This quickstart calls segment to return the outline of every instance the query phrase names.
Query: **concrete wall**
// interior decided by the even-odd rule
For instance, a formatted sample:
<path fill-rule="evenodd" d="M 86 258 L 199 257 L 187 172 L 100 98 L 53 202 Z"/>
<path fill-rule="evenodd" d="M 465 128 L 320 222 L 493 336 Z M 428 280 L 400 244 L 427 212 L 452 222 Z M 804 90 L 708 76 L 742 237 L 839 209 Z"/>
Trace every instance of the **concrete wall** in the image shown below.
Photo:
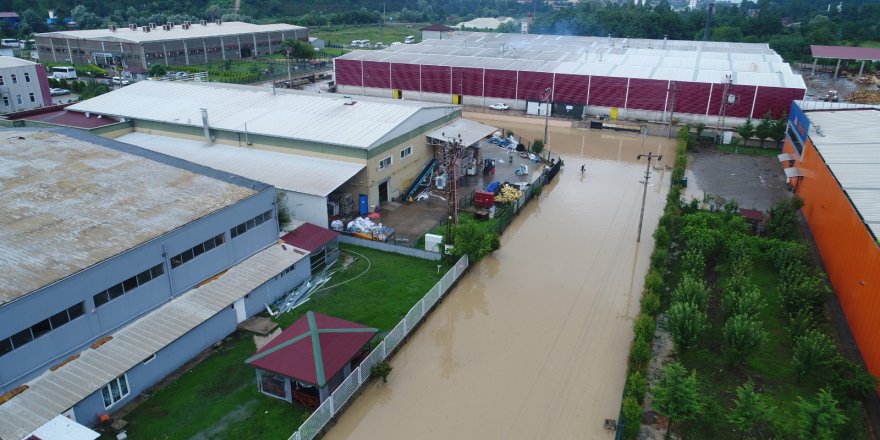
<path fill-rule="evenodd" d="M 286 194 L 288 211 L 293 219 L 309 222 L 316 225 L 324 227 L 329 227 L 327 204 L 327 198 L 290 191 L 282 191 Z"/>
<path fill-rule="evenodd" d="M 441 260 L 441 254 L 420 249 L 398 246 L 392 244 L 358 238 L 346 235 L 341 235 L 338 242 L 342 243 L 365 247 L 373 249 L 405 255 L 428 260 L 437 261 Z"/>
<path fill-rule="evenodd" d="M 49 93 L 46 87 L 48 84 L 45 79 L 45 71 L 41 77 L 37 69 L 43 69 L 41 64 L 9 67 L 0 69 L 0 74 L 3 80 L 3 85 L 0 85 L 0 113 L 6 113 L 24 111 L 46 106 L 46 97 Z M 52 104 L 50 96 L 48 104 Z M 15 76 L 15 83 L 11 80 Z"/>
<path fill-rule="evenodd" d="M 0 357 L 0 393 L 7 391 L 71 355 L 80 351 L 89 344 L 193 287 L 197 283 L 222 271 L 277 240 L 278 232 L 274 212 L 274 188 L 270 187 L 253 196 L 203 218 L 173 230 L 137 247 L 5 305 L 0 310 L 0 338 L 6 338 L 80 302 L 84 302 L 86 313 L 63 326 L 39 337 L 27 344 Z M 163 275 L 99 307 L 95 307 L 93 296 L 106 289 L 160 263 L 164 265 Z M 218 234 L 225 234 L 225 244 L 207 252 L 172 270 L 170 258 Z M 234 239 L 230 239 L 230 229 L 268 210 L 273 210 L 273 220 L 264 223 Z"/>

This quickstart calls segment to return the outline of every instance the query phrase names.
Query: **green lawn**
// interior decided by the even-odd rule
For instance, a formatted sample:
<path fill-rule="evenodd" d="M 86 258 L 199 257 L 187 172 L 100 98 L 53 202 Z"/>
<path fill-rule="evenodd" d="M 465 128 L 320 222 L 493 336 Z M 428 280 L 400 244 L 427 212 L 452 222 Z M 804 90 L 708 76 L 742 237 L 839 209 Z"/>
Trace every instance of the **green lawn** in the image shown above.
<path fill-rule="evenodd" d="M 862 43 L 860 47 L 875 48 L 880 48 L 880 41 L 866 41 Z"/>
<path fill-rule="evenodd" d="M 323 39 L 327 44 L 340 44 L 349 49 L 352 40 L 361 40 L 368 39 L 374 45 L 379 42 L 383 42 L 386 46 L 396 41 L 403 43 L 405 37 L 410 35 L 414 36 L 417 42 L 421 40 L 420 25 L 414 25 L 410 28 L 402 25 L 388 25 L 384 26 L 372 25 L 370 26 L 331 26 L 310 28 L 309 31 L 310 36 Z"/>
<path fill-rule="evenodd" d="M 188 439 L 202 433 L 205 439 L 287 439 L 303 421 L 306 411 L 300 407 L 262 395 L 257 391 L 254 369 L 244 364 L 244 360 L 256 351 L 251 334 L 236 333 L 207 359 L 155 394 L 127 416 L 129 439 Z M 357 258 L 346 270 L 337 272 L 327 285 L 331 286 L 355 277 L 369 267 L 367 272 L 345 284 L 315 293 L 309 301 L 295 310 L 276 318 L 283 329 L 310 310 L 357 322 L 386 331 L 394 327 L 406 313 L 441 277 L 434 262 L 352 246 L 342 245 L 343 254 L 350 252 Z M 112 439 L 108 434 L 103 439 Z"/>

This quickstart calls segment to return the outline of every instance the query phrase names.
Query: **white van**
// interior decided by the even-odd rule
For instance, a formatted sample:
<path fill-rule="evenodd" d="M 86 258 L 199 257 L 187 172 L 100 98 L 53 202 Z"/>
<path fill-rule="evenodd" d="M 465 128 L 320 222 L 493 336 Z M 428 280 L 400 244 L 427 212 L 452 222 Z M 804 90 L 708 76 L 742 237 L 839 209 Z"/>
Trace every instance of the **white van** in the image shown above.
<path fill-rule="evenodd" d="M 370 48 L 371 46 L 370 40 L 361 40 L 361 46 L 359 47 L 366 48 Z"/>
<path fill-rule="evenodd" d="M 53 77 L 56 79 L 77 79 L 77 74 L 75 68 L 72 66 L 60 66 L 58 67 L 53 67 L 51 72 Z"/>
<path fill-rule="evenodd" d="M 0 45 L 1 45 L 5 47 L 12 47 L 17 48 L 21 47 L 21 43 L 18 39 L 10 38 L 5 38 L 1 40 L 0 41 Z"/>
<path fill-rule="evenodd" d="M 415 43 L 415 37 L 411 35 L 409 36 L 407 36 L 404 41 L 404 44 L 411 44 Z"/>
<path fill-rule="evenodd" d="M 361 43 L 361 40 L 352 40 L 351 45 L 351 47 L 360 47 Z"/>

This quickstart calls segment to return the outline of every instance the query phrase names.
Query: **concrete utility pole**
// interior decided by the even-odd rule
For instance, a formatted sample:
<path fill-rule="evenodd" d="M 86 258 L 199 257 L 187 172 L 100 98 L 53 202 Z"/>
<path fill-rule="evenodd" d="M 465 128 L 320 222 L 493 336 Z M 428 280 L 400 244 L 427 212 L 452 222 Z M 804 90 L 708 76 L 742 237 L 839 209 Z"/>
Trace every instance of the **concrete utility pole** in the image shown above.
<path fill-rule="evenodd" d="M 637 242 L 640 242 L 641 233 L 643 222 L 648 182 L 650 177 L 651 165 L 652 159 L 657 158 L 658 162 L 662 160 L 662 155 L 654 155 L 652 151 L 647 154 L 637 154 L 637 160 L 639 160 L 643 157 L 647 157 L 648 160 L 643 185 L 643 197 L 641 207 L 640 217 L 638 229 Z M 642 148 L 644 147 L 644 143 L 647 132 L 647 127 L 643 125 L 641 128 L 642 140 Z"/>
<path fill-rule="evenodd" d="M 544 91 L 543 101 L 544 101 L 546 105 L 545 109 L 545 123 L 543 140 L 544 148 L 547 149 L 548 139 L 548 121 L 550 110 L 550 106 L 552 94 L 552 90 L 551 87 L 546 87 Z"/>

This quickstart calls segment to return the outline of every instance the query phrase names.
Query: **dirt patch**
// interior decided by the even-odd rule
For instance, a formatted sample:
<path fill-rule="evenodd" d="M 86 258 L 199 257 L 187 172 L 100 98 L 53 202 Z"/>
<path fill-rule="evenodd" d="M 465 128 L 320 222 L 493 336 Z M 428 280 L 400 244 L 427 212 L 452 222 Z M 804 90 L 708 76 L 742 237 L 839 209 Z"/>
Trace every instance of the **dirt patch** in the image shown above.
<path fill-rule="evenodd" d="M 652 423 L 643 423 L 639 436 L 640 440 L 664 439 L 667 425 L 664 417 L 657 415 L 653 409 L 652 403 L 653 397 L 650 389 L 657 385 L 662 380 L 662 368 L 672 359 L 674 352 L 674 344 L 671 335 L 665 328 L 666 318 L 665 313 L 657 316 L 657 328 L 652 343 L 652 351 L 653 355 L 648 366 L 648 374 L 649 390 L 645 396 L 643 409 L 646 415 L 643 419 Z"/>
<path fill-rule="evenodd" d="M 719 195 L 729 200 L 735 199 L 741 208 L 748 208 L 766 212 L 770 207 L 781 200 L 787 192 L 784 173 L 777 157 L 750 156 L 739 154 L 730 154 L 711 151 L 701 151 L 690 155 L 690 169 L 686 174 L 689 178 L 686 198 L 695 197 L 701 200 L 703 194 Z"/>

